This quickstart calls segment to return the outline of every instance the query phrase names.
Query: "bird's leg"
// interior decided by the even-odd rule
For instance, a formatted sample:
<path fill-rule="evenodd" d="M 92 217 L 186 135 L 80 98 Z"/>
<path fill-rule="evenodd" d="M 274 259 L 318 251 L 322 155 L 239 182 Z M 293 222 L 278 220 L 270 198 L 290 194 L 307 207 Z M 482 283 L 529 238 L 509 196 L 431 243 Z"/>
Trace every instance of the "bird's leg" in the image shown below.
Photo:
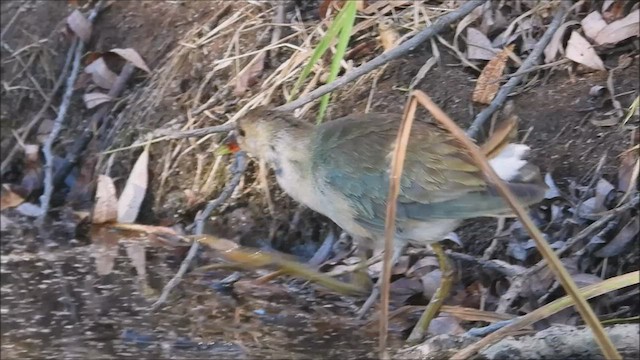
<path fill-rule="evenodd" d="M 352 279 L 352 283 L 356 286 L 363 289 L 371 289 L 373 285 L 371 280 L 368 274 L 366 263 L 367 259 L 366 249 L 362 246 L 357 246 L 357 255 L 361 261 L 358 264 L 357 269 L 353 272 Z"/>
<path fill-rule="evenodd" d="M 366 301 L 357 314 L 357 319 L 362 319 L 373 305 L 379 296 L 380 294 L 380 288 L 382 284 L 382 274 L 381 273 L 370 295 Z M 391 261 L 391 267 L 395 266 L 404 251 L 405 246 L 406 248 L 406 243 L 402 242 L 396 240 L 394 244 L 394 250 Z"/>
<path fill-rule="evenodd" d="M 440 269 L 442 274 L 440 284 L 421 317 L 413 329 L 407 341 L 409 343 L 417 343 L 421 341 L 429 326 L 432 320 L 438 312 L 449 293 L 453 279 L 453 270 L 449 263 L 446 255 L 442 247 L 439 243 L 433 243 L 431 246 L 438 259 Z"/>

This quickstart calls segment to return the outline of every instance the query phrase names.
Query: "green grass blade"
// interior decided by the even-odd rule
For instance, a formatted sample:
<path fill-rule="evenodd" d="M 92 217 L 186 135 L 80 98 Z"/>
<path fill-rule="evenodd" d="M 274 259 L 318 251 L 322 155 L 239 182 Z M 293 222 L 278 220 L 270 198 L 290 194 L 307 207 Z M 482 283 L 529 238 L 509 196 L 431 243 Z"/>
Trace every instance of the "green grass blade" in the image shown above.
<path fill-rule="evenodd" d="M 336 79 L 340 69 L 340 64 L 345 55 L 355 20 L 356 14 L 356 2 L 347 2 L 343 8 L 345 11 L 345 16 L 341 20 L 341 29 L 337 46 L 336 47 L 336 52 L 332 60 L 330 71 L 327 83 L 331 83 Z M 320 106 L 317 118 L 317 123 L 321 123 L 329 103 L 330 97 L 330 92 L 321 98 Z"/>
<path fill-rule="evenodd" d="M 342 26 L 342 22 L 345 15 L 345 9 L 351 6 L 344 6 L 336 16 L 329 27 L 326 34 L 320 41 L 314 50 L 307 64 L 303 69 L 290 94 L 288 101 L 292 101 L 314 66 L 329 47 L 334 38 L 337 36 Z"/>

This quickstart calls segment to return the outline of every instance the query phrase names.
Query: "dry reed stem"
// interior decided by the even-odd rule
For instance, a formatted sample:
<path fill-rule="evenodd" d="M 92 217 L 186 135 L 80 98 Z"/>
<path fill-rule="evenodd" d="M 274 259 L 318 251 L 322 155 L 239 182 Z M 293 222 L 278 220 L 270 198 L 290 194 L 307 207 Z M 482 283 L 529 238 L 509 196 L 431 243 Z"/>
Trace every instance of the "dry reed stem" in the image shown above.
<path fill-rule="evenodd" d="M 525 209 L 497 175 L 477 146 L 470 139 L 427 95 L 420 91 L 414 91 L 412 96 L 428 110 L 436 120 L 465 146 L 476 163 L 482 170 L 487 179 L 498 191 L 513 210 L 534 240 L 538 249 L 546 260 L 550 268 L 564 287 L 566 292 L 571 295 L 579 312 L 583 319 L 593 331 L 597 342 L 606 358 L 615 359 L 620 358 L 619 354 L 587 301 L 581 296 L 575 283 L 561 262 L 540 231 L 535 225 Z"/>

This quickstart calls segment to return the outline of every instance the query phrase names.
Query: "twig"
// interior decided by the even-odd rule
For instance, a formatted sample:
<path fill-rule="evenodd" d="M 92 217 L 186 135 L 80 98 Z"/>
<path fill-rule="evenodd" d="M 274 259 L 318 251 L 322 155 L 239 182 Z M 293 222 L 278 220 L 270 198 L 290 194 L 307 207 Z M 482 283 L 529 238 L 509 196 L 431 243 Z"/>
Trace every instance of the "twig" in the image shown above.
<path fill-rule="evenodd" d="M 423 42 L 438 34 L 450 24 L 462 18 L 473 11 L 477 7 L 485 3 L 487 0 L 476 0 L 469 1 L 456 10 L 440 17 L 433 25 L 426 28 L 412 38 L 401 44 L 392 50 L 382 54 L 368 62 L 348 72 L 343 76 L 328 84 L 319 87 L 305 96 L 301 97 L 294 101 L 276 108 L 276 110 L 286 112 L 291 111 L 316 99 L 323 95 L 341 87 L 379 67 L 393 60 L 402 56 L 412 50 Z"/>
<path fill-rule="evenodd" d="M 413 94 L 441 125 L 463 144 L 476 164 L 480 168 L 487 179 L 510 206 L 535 242 L 536 246 L 541 254 L 547 261 L 550 269 L 561 283 L 565 291 L 569 294 L 582 318 L 592 331 L 597 342 L 606 358 L 618 359 L 620 356 L 591 307 L 581 294 L 575 282 L 533 221 L 524 207 L 496 173 L 478 147 L 433 101 L 420 91 L 415 91 Z"/>
<path fill-rule="evenodd" d="M 27 6 L 27 3 L 23 3 L 16 11 L 16 12 L 2 30 L 0 34 L 0 41 L 2 41 L 3 40 L 5 35 L 11 27 L 21 13 L 25 11 Z"/>
<path fill-rule="evenodd" d="M 246 156 L 244 152 L 239 152 L 236 156 L 233 173 L 235 174 L 225 188 L 216 199 L 209 201 L 206 207 L 196 216 L 194 234 L 199 235 L 203 233 L 204 227 L 204 222 L 214 210 L 226 201 L 233 193 L 240 181 L 246 167 Z M 189 267 L 191 262 L 199 250 L 199 241 L 194 241 L 191 246 L 188 255 L 183 261 L 178 271 L 170 281 L 164 287 L 160 296 L 155 303 L 151 305 L 150 310 L 154 311 L 166 301 L 173 288 L 179 284 Z"/>
<path fill-rule="evenodd" d="M 69 77 L 68 77 L 65 90 L 58 114 L 54 122 L 52 130 L 46 140 L 43 148 L 43 152 L 45 160 L 44 169 L 44 192 L 40 199 L 40 203 L 41 213 L 37 219 L 41 226 L 48 212 L 50 200 L 54 189 L 53 178 L 53 158 L 52 149 L 53 143 L 62 129 L 62 125 L 71 100 L 77 76 L 79 72 L 81 59 L 84 52 L 85 43 L 80 41 L 75 50 L 74 59 Z M 94 7 L 88 19 L 91 23 L 96 18 L 103 4 L 103 0 L 100 0 Z"/>
<path fill-rule="evenodd" d="M 18 140 L 18 142 L 25 142 L 31 131 L 40 121 L 50 106 L 52 101 L 62 85 L 67 75 L 74 56 L 75 51 L 79 43 L 78 37 L 76 37 L 69 48 L 67 54 L 62 70 L 47 99 L 33 119 L 22 129 L 22 135 Z M 0 173 L 4 174 L 5 171 L 13 159 L 13 158 L 20 148 L 19 144 L 17 144 L 3 160 L 0 166 Z"/>
<path fill-rule="evenodd" d="M 513 90 L 522 80 L 525 74 L 529 72 L 529 69 L 537 64 L 540 57 L 553 36 L 563 22 L 564 17 L 568 10 L 568 7 L 564 0 L 559 4 L 559 8 L 549 26 L 543 35 L 537 43 L 531 53 L 524 61 L 516 73 L 512 75 L 510 79 L 502 86 L 489 106 L 478 114 L 467 131 L 467 135 L 472 138 L 476 137 L 481 128 L 494 112 L 499 109 Z"/>

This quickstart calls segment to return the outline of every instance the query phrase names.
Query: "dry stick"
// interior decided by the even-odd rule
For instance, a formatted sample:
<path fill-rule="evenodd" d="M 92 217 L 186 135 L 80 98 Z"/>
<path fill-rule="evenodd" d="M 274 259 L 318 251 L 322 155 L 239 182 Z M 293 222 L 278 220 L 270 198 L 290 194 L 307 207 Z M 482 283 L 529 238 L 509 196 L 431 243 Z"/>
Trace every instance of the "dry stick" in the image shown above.
<path fill-rule="evenodd" d="M 79 39 L 76 37 L 69 48 L 67 54 L 62 70 L 47 99 L 38 112 L 34 117 L 25 127 L 21 129 L 23 133 L 18 142 L 2 162 L 0 166 L 0 173 L 4 174 L 5 171 L 20 148 L 20 142 L 24 143 L 30 134 L 31 130 L 37 125 L 46 113 L 59 89 L 62 85 L 69 71 L 70 66 L 74 57 L 75 50 L 79 43 Z"/>
<path fill-rule="evenodd" d="M 563 1 L 546 31 L 537 43 L 529 56 L 524 61 L 516 73 L 512 75 L 510 79 L 502 86 L 489 106 L 478 114 L 467 131 L 467 135 L 472 138 L 475 138 L 485 122 L 490 118 L 493 113 L 499 109 L 513 90 L 522 80 L 525 74 L 529 72 L 528 70 L 537 64 L 540 57 L 553 36 L 563 22 L 564 16 L 566 15 L 568 7 L 565 1 Z"/>
<path fill-rule="evenodd" d="M 387 206 L 385 219 L 384 246 L 382 274 L 380 319 L 379 326 L 379 346 L 380 358 L 388 358 L 388 354 L 386 351 L 390 294 L 390 282 L 392 266 L 391 262 L 395 229 L 395 223 L 397 202 L 400 186 L 400 179 L 402 174 L 411 127 L 414 119 L 417 107 L 417 103 L 410 98 L 407 103 L 403 117 L 396 140 L 396 145 L 393 154 L 390 167 L 389 190 L 387 200 Z"/>
<path fill-rule="evenodd" d="M 543 235 L 533 222 L 526 210 L 495 172 L 477 146 L 428 96 L 420 91 L 414 91 L 413 94 L 424 107 L 428 109 L 435 119 L 465 146 L 476 163 L 480 167 L 488 181 L 493 185 L 518 217 L 534 240 L 539 251 L 547 261 L 548 265 L 575 303 L 577 309 L 585 322 L 592 330 L 596 340 L 602 350 L 605 357 L 609 359 L 619 359 L 620 356 L 589 304 L 580 294 L 577 286 L 551 247 L 544 239 Z"/>
<path fill-rule="evenodd" d="M 74 59 L 69 77 L 68 77 L 65 90 L 59 110 L 58 114 L 54 122 L 52 130 L 46 140 L 43 148 L 43 152 L 45 160 L 44 169 L 44 192 L 40 199 L 40 207 L 41 213 L 37 219 L 40 224 L 42 224 L 48 212 L 50 199 L 53 192 L 53 158 L 52 149 L 53 143 L 62 129 L 62 125 L 71 100 L 77 76 L 79 72 L 81 59 L 84 52 L 85 43 L 80 40 L 75 50 Z M 96 18 L 103 4 L 103 0 L 100 0 L 95 6 L 88 18 L 88 22 L 92 22 Z"/>
<path fill-rule="evenodd" d="M 462 18 L 473 11 L 477 7 L 485 3 L 487 0 L 475 0 L 466 2 L 458 9 L 440 17 L 430 26 L 423 30 L 415 36 L 388 52 L 384 53 L 368 62 L 348 72 L 340 78 L 330 83 L 319 87 L 305 96 L 301 97 L 294 101 L 276 108 L 276 110 L 288 112 L 300 107 L 320 97 L 325 94 L 341 87 L 366 74 L 390 61 L 400 57 L 412 50 L 419 45 L 442 31 L 450 24 Z"/>
<path fill-rule="evenodd" d="M 281 24 L 285 22 L 285 5 L 283 1 L 278 1 L 274 4 L 276 8 L 273 22 L 276 24 Z M 273 29 L 271 40 L 271 45 L 277 44 L 281 37 L 282 31 L 282 26 L 275 25 Z M 278 50 L 277 48 L 270 51 L 270 56 L 272 63 L 276 63 Z"/>
<path fill-rule="evenodd" d="M 234 175 L 229 183 L 216 199 L 209 201 L 205 209 L 196 216 L 195 223 L 194 235 L 201 235 L 204 230 L 204 222 L 214 210 L 226 201 L 233 193 L 240 181 L 246 167 L 246 156 L 244 152 L 237 152 L 233 171 Z M 199 250 L 199 241 L 193 241 L 187 256 L 182 262 L 178 271 L 170 281 L 164 287 L 160 296 L 155 303 L 151 305 L 150 310 L 153 311 L 165 302 L 173 288 L 179 284 L 189 267 L 191 262 Z"/>

